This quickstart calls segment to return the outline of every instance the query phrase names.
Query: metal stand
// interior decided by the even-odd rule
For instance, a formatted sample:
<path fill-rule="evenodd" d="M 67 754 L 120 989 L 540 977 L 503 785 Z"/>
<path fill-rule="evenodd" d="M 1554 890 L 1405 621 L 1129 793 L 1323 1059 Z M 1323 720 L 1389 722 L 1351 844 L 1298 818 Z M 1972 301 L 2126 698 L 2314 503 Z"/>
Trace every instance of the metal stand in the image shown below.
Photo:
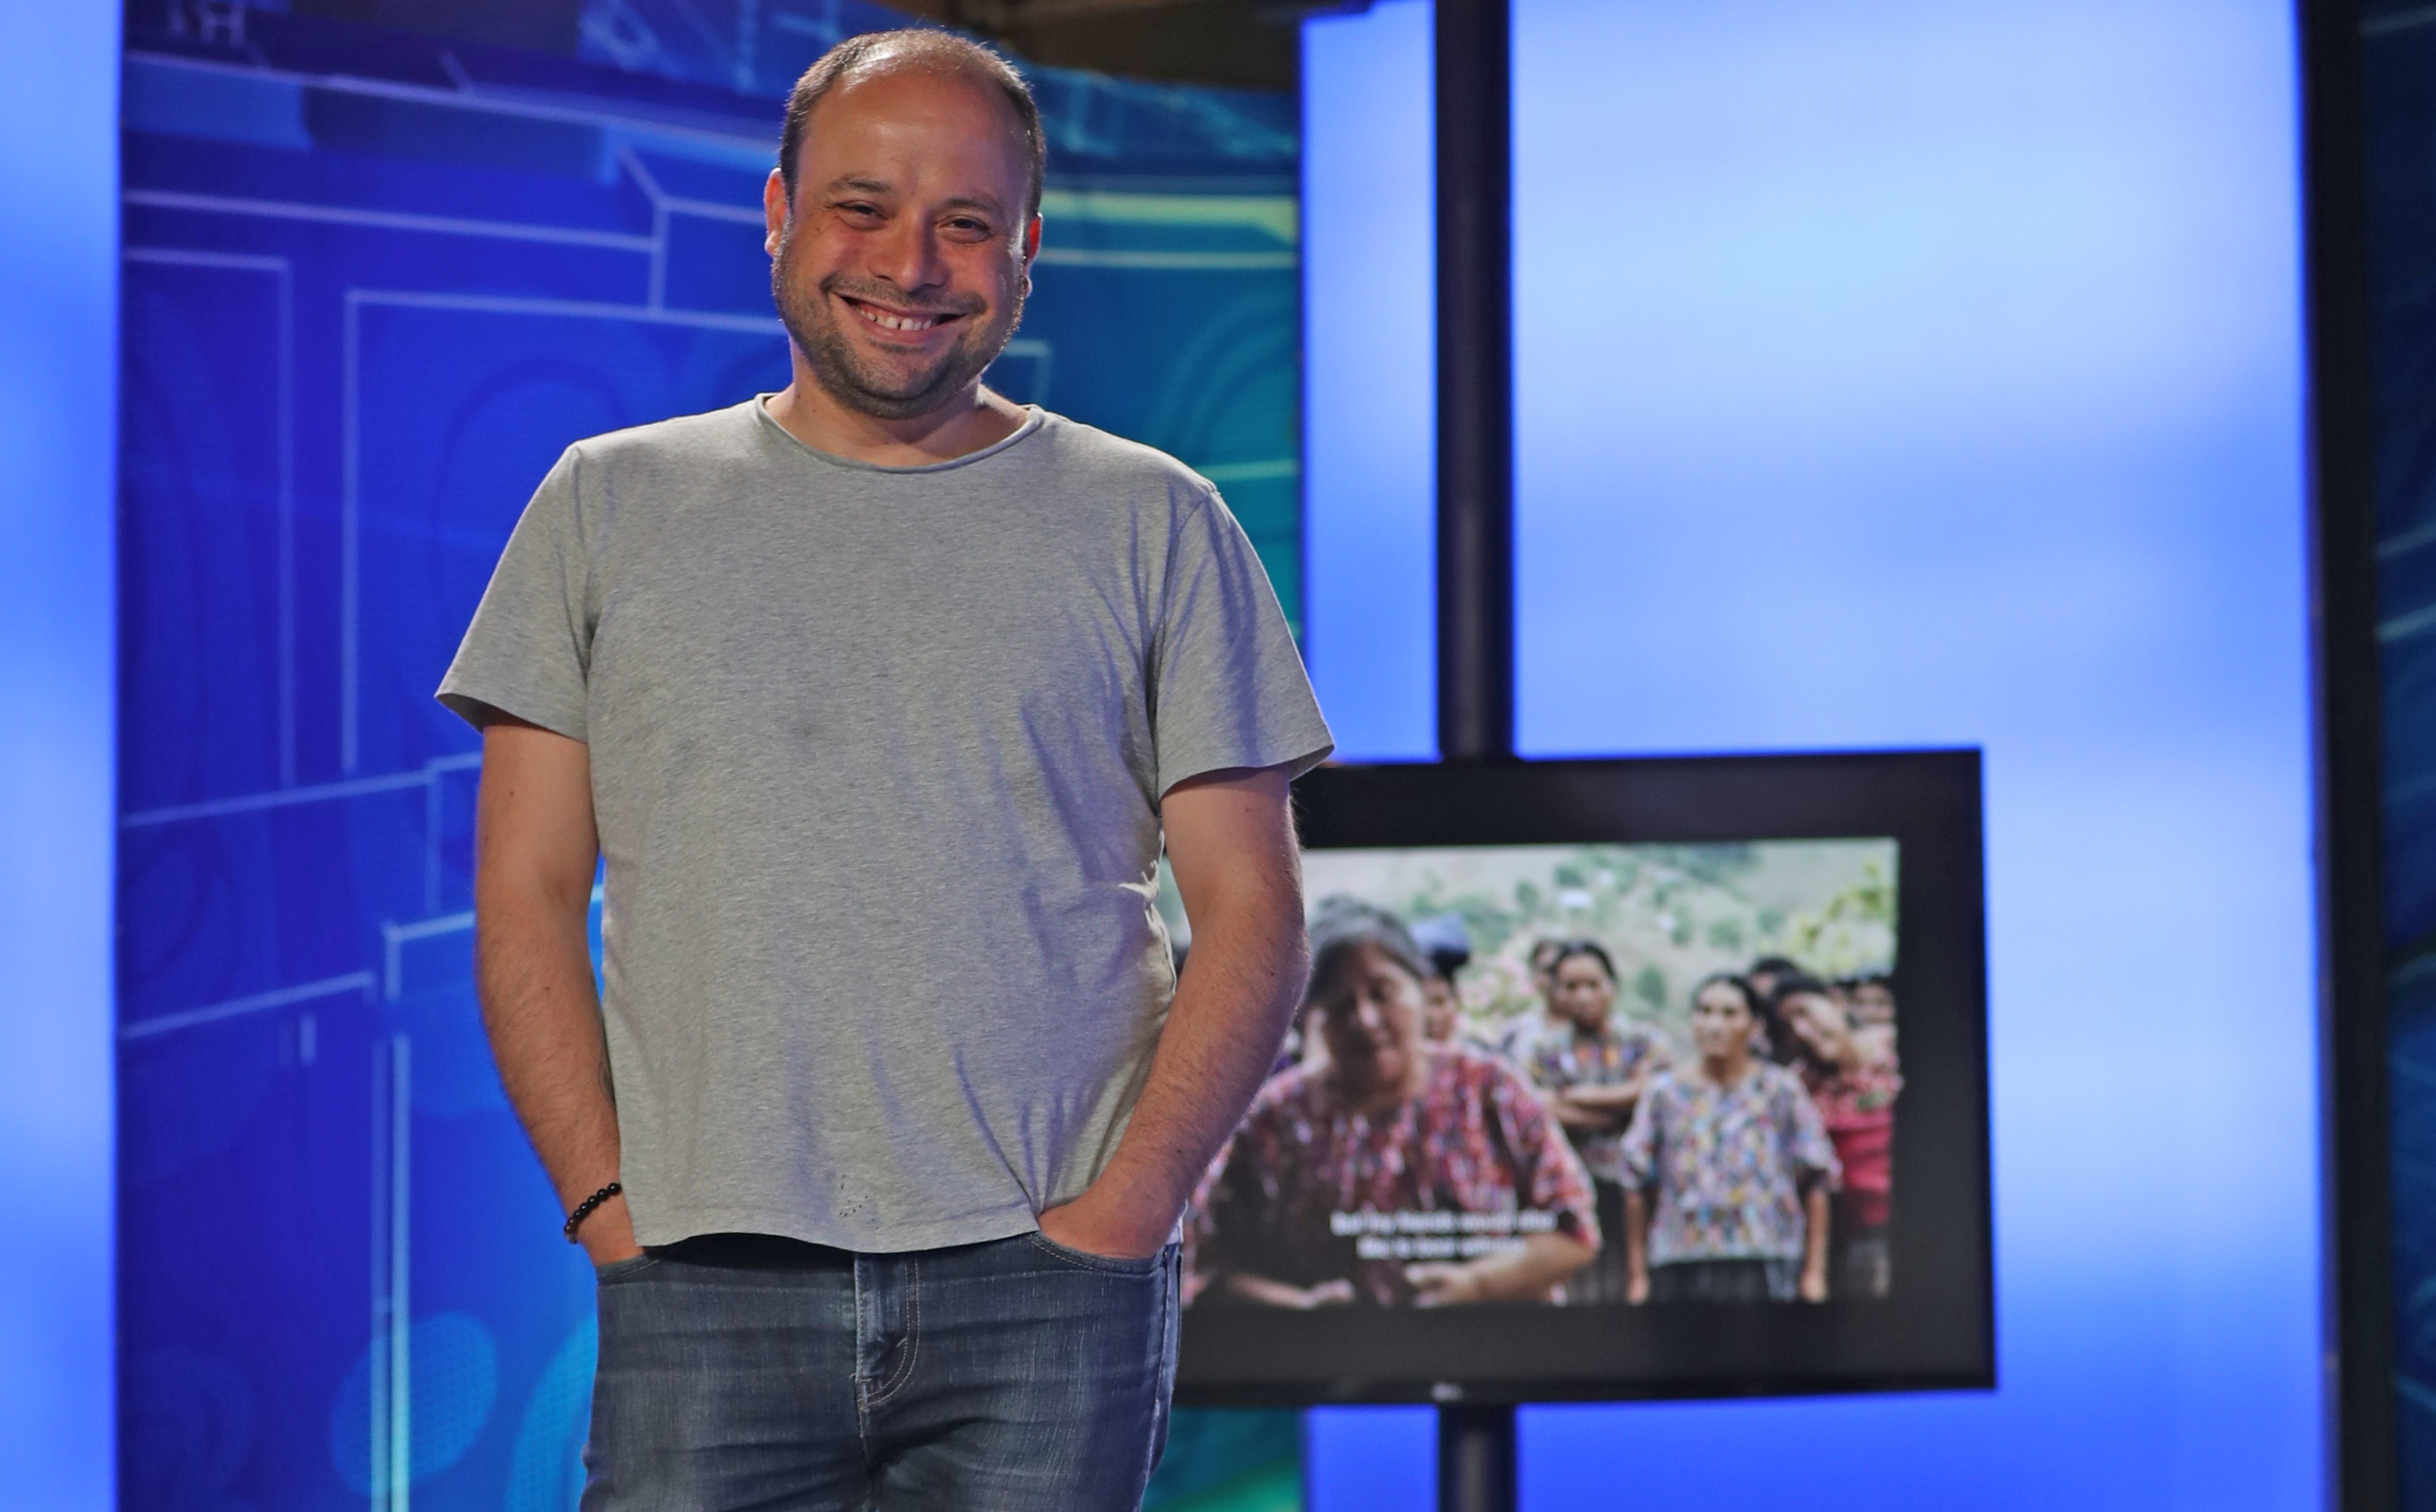
<path fill-rule="evenodd" d="M 1515 1407 L 1509 1404 L 1449 1404 L 1438 1407 L 1437 1458 L 1438 1468 L 1438 1512 L 1515 1512 L 1519 1504 Z"/>

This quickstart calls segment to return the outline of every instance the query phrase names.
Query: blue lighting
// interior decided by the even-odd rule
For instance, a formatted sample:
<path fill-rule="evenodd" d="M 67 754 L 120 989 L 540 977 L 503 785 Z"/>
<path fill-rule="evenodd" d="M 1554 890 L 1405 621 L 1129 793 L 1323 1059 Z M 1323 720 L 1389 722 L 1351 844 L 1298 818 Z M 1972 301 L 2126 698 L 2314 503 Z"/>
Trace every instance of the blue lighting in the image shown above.
<path fill-rule="evenodd" d="M 1359 16 L 1315 19 L 1303 26 L 1304 129 L 1303 148 L 1305 574 L 1328 586 L 1305 601 L 1311 668 L 1343 756 L 1349 759 L 1435 756 L 1433 536 L 1435 367 L 1429 7 L 1400 0 Z"/>
<path fill-rule="evenodd" d="M 1521 739 L 1531 755 L 1975 744 L 1987 750 L 2000 1386 L 1993 1394 L 1536 1410 L 1524 1416 L 1524 1506 L 1545 1512 L 1629 1504 L 1733 1508 L 2291 1508 L 2324 1500 L 2294 41 L 2288 7 L 2260 0 L 1516 0 L 1516 236 Z M 1427 8 L 1397 2 L 1306 26 L 1310 612 L 1318 681 L 1352 756 L 1428 753 L 1430 413 L 1405 349 L 1429 323 L 1427 283 L 1405 269 L 1427 217 Z M 1329 1416 L 1314 1431 L 1315 1512 L 1426 1504 L 1348 1466 L 1348 1455 L 1428 1454 L 1425 1415 Z M 1357 216 L 1327 202 L 1346 164 L 1366 165 Z"/>
<path fill-rule="evenodd" d="M 10 688 L 9 718 L 0 723 L 0 1205 L 9 1230 L 0 1261 L 0 1503 L 52 1512 L 97 1512 L 113 1503 L 112 1366 L 113 1121 L 111 1017 L 114 707 L 113 434 L 115 416 L 118 7 L 96 5 L 13 7 L 0 65 L 0 195 L 9 225 L 0 249 L 0 660 Z"/>

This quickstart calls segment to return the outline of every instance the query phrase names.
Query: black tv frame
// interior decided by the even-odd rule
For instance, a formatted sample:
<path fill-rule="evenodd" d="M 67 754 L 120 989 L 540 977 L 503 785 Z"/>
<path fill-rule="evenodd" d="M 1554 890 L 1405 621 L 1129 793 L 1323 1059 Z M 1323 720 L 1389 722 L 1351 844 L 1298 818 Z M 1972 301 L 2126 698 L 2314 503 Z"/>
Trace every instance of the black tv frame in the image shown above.
<path fill-rule="evenodd" d="M 1176 1399 L 1192 1405 L 1534 1401 L 1731 1397 L 1993 1387 L 1995 1377 L 1988 1085 L 1981 759 L 1977 750 L 1323 767 L 1296 785 L 1305 848 L 1704 843 L 1889 836 L 1898 843 L 1896 996 L 1901 1004 L 1905 1088 L 1896 1124 L 1893 1292 L 1885 1299 L 1731 1306 L 1479 1306 L 1437 1310 L 1192 1308 L 1184 1312 Z"/>
<path fill-rule="evenodd" d="M 2373 133 L 2364 89 L 2374 14 L 2401 11 L 2351 0 L 2305 0 L 2295 9 L 2301 64 L 2305 264 L 2308 327 L 2311 553 L 2317 829 L 2325 1330 L 2334 1373 L 2329 1384 L 2328 1503 L 2348 1512 L 2387 1512 L 2403 1504 L 2405 1491 L 2394 1374 L 2398 1345 L 2392 1270 L 2392 1153 L 2382 778 L 2384 696 L 2378 651 L 2377 501 L 2381 440 L 2375 343 L 2387 333 L 2370 245 L 2372 213 L 2396 213 L 2389 200 L 2424 177 L 2428 148 L 2410 132 Z M 2409 384 L 2387 389 L 2392 405 L 2411 402 Z M 2418 339 L 2403 325 L 2400 345 Z"/>

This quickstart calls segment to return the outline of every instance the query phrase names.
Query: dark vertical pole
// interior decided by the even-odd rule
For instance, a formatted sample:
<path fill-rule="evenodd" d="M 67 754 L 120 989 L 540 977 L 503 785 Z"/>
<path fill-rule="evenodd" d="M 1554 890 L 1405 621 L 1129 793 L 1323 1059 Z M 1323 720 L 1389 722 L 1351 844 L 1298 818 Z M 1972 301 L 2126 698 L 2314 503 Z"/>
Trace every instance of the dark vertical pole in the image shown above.
<path fill-rule="evenodd" d="M 1434 10 L 1436 249 L 1437 718 L 1440 757 L 1449 761 L 1509 760 L 1515 752 L 1510 27 L 1509 0 L 1436 0 Z M 1518 1503 L 1514 1409 L 1505 1404 L 1446 1404 L 1438 1413 L 1438 1512 L 1513 1512 Z"/>
<path fill-rule="evenodd" d="M 1438 1512 L 1515 1512 L 1519 1504 L 1514 1407 L 1506 1404 L 1448 1404 L 1438 1408 Z"/>
<path fill-rule="evenodd" d="M 2369 139 L 2362 100 L 2361 9 L 2357 0 L 2307 0 L 2301 6 L 2309 356 L 2323 1079 L 2326 1122 L 2325 1239 L 2328 1250 L 2333 1504 L 2348 1512 L 2386 1512 L 2399 1504 L 2392 1375 L 2395 1347 L 2390 1270 L 2386 997 L 2379 755 L 2382 695 L 2376 638 L 2375 415 L 2370 361 L 2374 322 L 2369 258 Z"/>
<path fill-rule="evenodd" d="M 1434 26 L 1436 216 L 1437 594 L 1437 716 L 1440 756 L 1450 761 L 1496 760 L 1514 754 L 1514 616 L 1511 291 L 1511 139 L 1509 12 L 1507 0 L 1436 0 Z"/>

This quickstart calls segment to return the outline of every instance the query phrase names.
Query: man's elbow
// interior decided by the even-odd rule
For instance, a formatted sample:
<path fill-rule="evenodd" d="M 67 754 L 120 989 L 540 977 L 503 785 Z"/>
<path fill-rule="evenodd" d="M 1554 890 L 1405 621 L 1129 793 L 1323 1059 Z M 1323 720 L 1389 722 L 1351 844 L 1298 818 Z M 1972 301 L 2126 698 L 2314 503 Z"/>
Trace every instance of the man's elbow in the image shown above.
<path fill-rule="evenodd" d="M 588 916 L 592 878 L 590 875 L 528 863 L 522 865 L 487 859 L 478 870 L 475 888 L 476 929 L 482 934 L 562 931 L 572 922 L 580 928 Z"/>

